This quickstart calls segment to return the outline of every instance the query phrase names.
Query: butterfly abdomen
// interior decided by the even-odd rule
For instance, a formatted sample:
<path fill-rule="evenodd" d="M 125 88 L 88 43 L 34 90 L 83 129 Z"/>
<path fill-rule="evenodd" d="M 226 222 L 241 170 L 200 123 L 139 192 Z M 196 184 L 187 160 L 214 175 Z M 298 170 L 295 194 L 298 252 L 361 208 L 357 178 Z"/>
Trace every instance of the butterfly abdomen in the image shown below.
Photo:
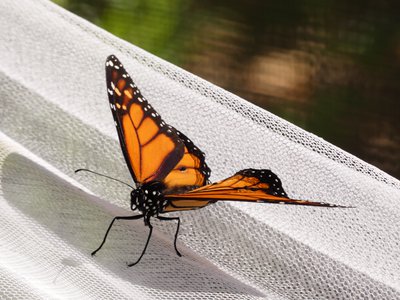
<path fill-rule="evenodd" d="M 168 189 L 166 192 L 166 194 L 183 194 L 198 188 L 201 186 L 195 185 L 191 185 L 189 186 L 179 186 L 175 187 L 172 189 Z"/>

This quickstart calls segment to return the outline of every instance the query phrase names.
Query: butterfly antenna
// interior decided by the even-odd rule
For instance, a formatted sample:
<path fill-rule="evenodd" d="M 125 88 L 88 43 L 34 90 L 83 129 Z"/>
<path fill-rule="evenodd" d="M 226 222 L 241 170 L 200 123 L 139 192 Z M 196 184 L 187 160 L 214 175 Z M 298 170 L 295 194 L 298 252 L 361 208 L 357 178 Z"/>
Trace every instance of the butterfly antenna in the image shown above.
<path fill-rule="evenodd" d="M 73 172 L 77 173 L 81 171 L 84 171 L 92 173 L 109 179 L 116 181 L 125 185 L 133 189 L 135 189 L 134 187 L 127 183 L 115 178 L 99 173 L 96 172 L 88 169 L 80 168 L 82 169 L 78 169 Z"/>

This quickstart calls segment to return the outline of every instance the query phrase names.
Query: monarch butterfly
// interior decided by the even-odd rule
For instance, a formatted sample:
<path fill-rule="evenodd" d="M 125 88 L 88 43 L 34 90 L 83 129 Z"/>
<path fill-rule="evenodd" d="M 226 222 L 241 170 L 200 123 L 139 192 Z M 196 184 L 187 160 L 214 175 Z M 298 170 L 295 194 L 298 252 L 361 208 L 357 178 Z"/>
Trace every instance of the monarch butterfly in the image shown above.
<path fill-rule="evenodd" d="M 177 227 L 174 240 L 174 247 L 177 255 L 181 256 L 176 245 L 180 222 L 180 217 L 164 217 L 165 213 L 198 209 L 221 200 L 318 206 L 335 207 L 340 207 L 332 204 L 290 199 L 283 188 L 280 179 L 272 171 L 265 169 L 243 169 L 232 176 L 216 183 L 209 183 L 209 177 L 211 172 L 205 161 L 205 155 L 192 141 L 181 132 L 164 122 L 160 116 L 141 93 L 121 63 L 113 54 L 106 59 L 106 72 L 107 90 L 110 106 L 116 127 L 122 151 L 131 175 L 136 185 L 131 194 L 131 211 L 137 210 L 142 214 L 130 216 L 117 216 L 112 220 L 100 245 L 91 255 L 95 255 L 103 246 L 112 226 L 116 220 L 134 220 L 143 218 L 145 226 L 150 228 L 145 246 L 139 258 L 127 266 L 132 266 L 138 263 L 144 255 L 151 237 L 153 228 L 151 222 L 152 217 L 165 221 L 177 220 Z"/>

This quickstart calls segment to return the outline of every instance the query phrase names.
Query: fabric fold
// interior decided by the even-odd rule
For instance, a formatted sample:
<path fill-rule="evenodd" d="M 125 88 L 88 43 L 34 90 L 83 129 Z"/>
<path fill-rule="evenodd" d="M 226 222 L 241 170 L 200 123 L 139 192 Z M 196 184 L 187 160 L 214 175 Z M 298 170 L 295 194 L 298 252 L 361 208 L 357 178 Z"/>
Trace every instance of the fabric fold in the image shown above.
<path fill-rule="evenodd" d="M 58 298 L 223 299 L 299 299 L 400 298 L 400 251 L 398 246 L 400 222 L 400 181 L 313 135 L 195 76 L 119 39 L 47 1 L 24 0 L 16 2 L 5 0 L 0 3 L 0 208 L 2 212 L 0 231 L 0 294 L 8 298 Z M 178 244 L 183 254 L 182 259 L 176 256 L 173 247 L 174 224 L 155 222 L 155 235 L 142 262 L 129 270 L 125 265 L 140 253 L 148 231 L 141 221 L 119 222 L 102 250 L 93 259 L 90 254 L 98 245 L 111 219 L 118 214 L 129 214 L 129 188 L 101 177 L 89 174 L 74 174 L 74 169 L 87 168 L 132 183 L 121 152 L 107 100 L 104 68 L 105 58 L 111 54 L 118 55 L 142 92 L 167 122 L 180 130 L 205 152 L 207 162 L 212 170 L 212 180 L 222 179 L 244 168 L 269 168 L 279 176 L 288 195 L 294 198 L 336 203 L 355 207 L 350 209 L 335 209 L 235 203 L 216 204 L 197 211 L 180 213 L 182 224 Z"/>

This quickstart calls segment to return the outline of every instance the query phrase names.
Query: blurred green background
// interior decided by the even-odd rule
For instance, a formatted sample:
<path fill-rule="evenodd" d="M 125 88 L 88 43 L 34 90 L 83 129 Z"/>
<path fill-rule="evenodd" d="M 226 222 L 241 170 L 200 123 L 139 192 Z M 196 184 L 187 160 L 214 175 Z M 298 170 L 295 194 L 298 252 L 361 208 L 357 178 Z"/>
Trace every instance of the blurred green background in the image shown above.
<path fill-rule="evenodd" d="M 185 0 L 55 0 L 56 3 L 126 40 L 262 107 L 319 136 L 400 179 L 400 1 L 320 0 L 289 1 L 223 0 L 206 1 Z"/>

